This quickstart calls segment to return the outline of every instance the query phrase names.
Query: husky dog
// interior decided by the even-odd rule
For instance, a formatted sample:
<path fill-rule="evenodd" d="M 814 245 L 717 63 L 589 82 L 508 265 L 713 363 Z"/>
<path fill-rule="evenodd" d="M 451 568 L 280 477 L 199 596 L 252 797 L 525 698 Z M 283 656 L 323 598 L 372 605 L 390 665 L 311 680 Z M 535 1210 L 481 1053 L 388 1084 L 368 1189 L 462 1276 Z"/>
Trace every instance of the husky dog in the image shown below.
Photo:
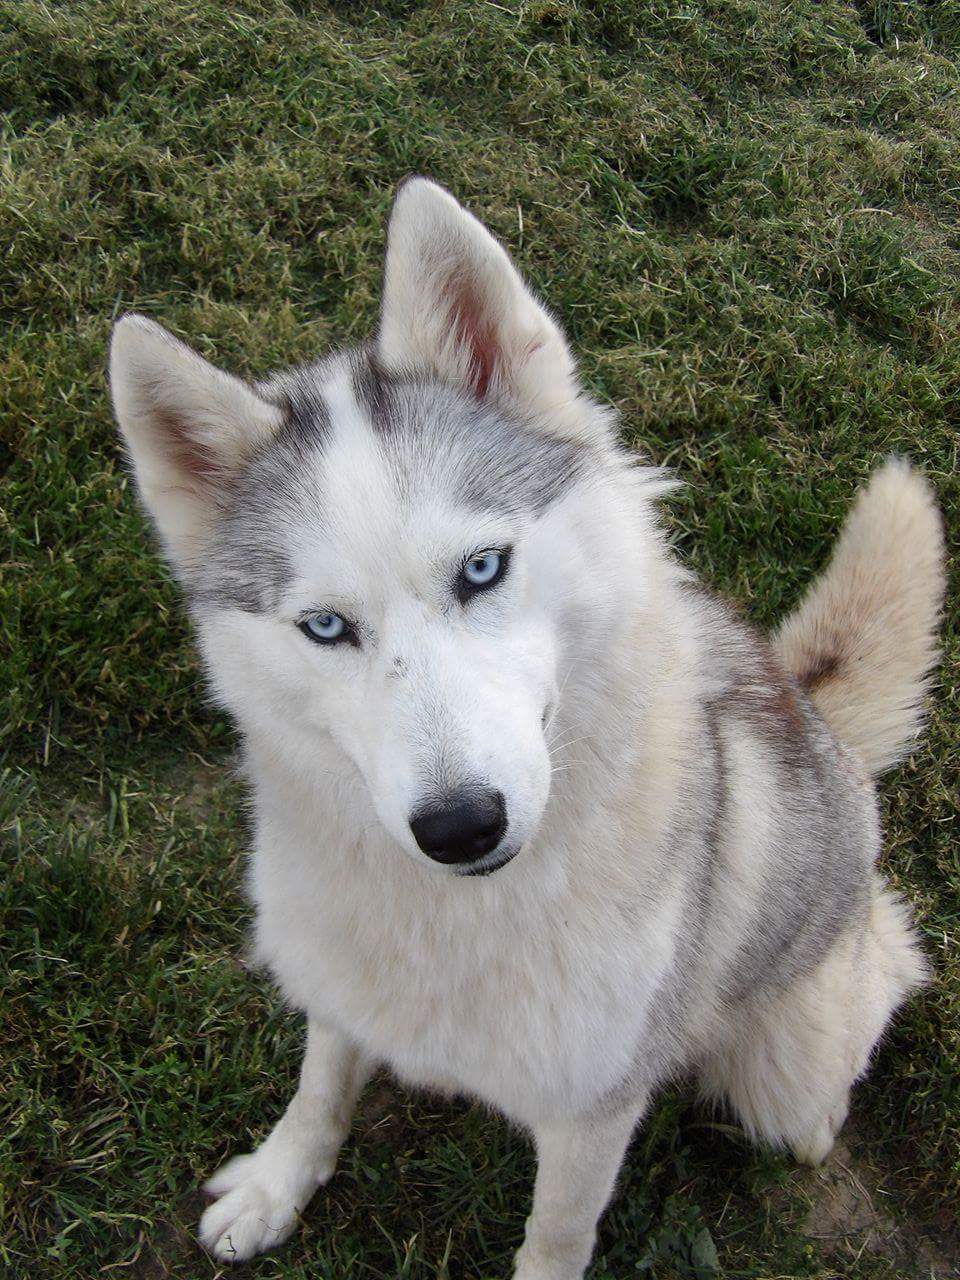
<path fill-rule="evenodd" d="M 629 1140 L 659 1084 L 684 1072 L 732 1108 L 750 1135 L 814 1164 L 826 1157 L 886 1021 L 926 972 L 906 911 L 874 869 L 881 842 L 873 778 L 901 758 L 918 731 L 944 586 L 941 524 L 927 483 L 900 460 L 885 464 L 858 498 L 827 569 L 771 641 L 759 636 L 680 566 L 659 527 L 656 500 L 669 482 L 618 445 L 613 417 L 585 394 L 563 335 L 490 234 L 441 187 L 418 177 L 400 186 L 390 218 L 380 325 L 372 342 L 251 385 L 213 367 L 150 320 L 128 315 L 115 326 L 111 358 L 112 395 L 143 497 L 186 592 L 213 690 L 241 728 L 256 820 L 249 886 L 257 910 L 256 951 L 308 1024 L 302 1079 L 287 1111 L 257 1152 L 233 1159 L 212 1178 L 199 1236 L 218 1259 L 241 1261 L 286 1239 L 316 1189 L 331 1177 L 359 1090 L 378 1063 L 409 1083 L 480 1098 L 532 1134 L 539 1160 L 532 1208 L 515 1265 L 515 1280 L 579 1280 Z"/>

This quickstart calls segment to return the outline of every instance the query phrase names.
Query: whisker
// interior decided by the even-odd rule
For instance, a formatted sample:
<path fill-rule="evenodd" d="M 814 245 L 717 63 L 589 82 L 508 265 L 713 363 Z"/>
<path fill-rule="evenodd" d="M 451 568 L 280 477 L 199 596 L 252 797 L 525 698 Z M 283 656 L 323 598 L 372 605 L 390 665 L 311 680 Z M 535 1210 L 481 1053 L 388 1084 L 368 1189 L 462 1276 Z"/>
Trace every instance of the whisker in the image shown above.
<path fill-rule="evenodd" d="M 581 735 L 578 737 L 571 738 L 558 744 L 552 744 L 548 746 L 548 753 L 551 757 L 557 753 L 564 751 L 577 744 L 585 741 L 592 735 Z"/>
<path fill-rule="evenodd" d="M 551 774 L 577 767 L 588 767 L 590 762 L 583 760 L 571 760 L 555 765 L 551 765 L 550 770 Z"/>

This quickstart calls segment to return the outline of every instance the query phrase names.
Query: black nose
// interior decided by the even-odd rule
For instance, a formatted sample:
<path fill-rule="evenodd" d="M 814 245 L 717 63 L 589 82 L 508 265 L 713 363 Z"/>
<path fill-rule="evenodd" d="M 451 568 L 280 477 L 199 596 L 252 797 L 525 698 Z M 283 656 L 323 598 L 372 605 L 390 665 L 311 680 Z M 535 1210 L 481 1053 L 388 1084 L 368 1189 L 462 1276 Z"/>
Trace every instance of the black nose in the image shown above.
<path fill-rule="evenodd" d="M 417 811 L 410 819 L 410 827 L 419 846 L 429 857 L 443 864 L 458 864 L 475 862 L 497 847 L 505 831 L 507 824 L 504 797 L 499 791 L 470 790 L 456 793 Z"/>

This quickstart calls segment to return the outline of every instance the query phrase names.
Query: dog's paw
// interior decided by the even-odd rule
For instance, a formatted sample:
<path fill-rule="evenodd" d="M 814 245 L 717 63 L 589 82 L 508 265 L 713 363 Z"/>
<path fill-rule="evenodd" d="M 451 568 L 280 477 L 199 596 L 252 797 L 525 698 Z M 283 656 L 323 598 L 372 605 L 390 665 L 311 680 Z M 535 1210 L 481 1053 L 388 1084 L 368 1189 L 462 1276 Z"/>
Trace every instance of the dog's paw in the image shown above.
<path fill-rule="evenodd" d="M 199 1239 L 218 1261 L 241 1262 L 281 1244 L 292 1234 L 314 1187 L 295 1184 L 266 1167 L 267 1163 L 254 1154 L 236 1157 L 221 1168 L 205 1185 L 204 1191 L 218 1199 L 205 1210 L 199 1225 Z"/>

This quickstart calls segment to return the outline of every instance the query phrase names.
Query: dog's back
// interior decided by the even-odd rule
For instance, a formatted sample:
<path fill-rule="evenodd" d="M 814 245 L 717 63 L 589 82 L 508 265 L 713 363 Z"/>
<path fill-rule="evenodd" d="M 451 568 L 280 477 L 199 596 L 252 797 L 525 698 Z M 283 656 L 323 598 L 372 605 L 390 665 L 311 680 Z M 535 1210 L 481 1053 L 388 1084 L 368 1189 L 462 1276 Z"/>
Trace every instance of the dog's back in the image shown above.
<path fill-rule="evenodd" d="M 816 580 L 795 613 L 782 624 L 770 648 L 750 636 L 716 604 L 704 605 L 706 641 L 721 688 L 715 711 L 744 760 L 753 757 L 753 773 L 738 779 L 739 794 L 753 815 L 743 829 L 772 824 L 760 893 L 748 923 L 741 916 L 747 839 L 729 847 L 730 863 L 717 878 L 717 897 L 743 925 L 726 979 L 727 1004 L 713 1044 L 698 1068 L 705 1093 L 729 1101 L 751 1134 L 790 1147 L 798 1158 L 815 1164 L 825 1157 L 847 1112 L 850 1086 L 864 1070 L 891 1014 L 928 973 L 905 909 L 873 869 L 881 842 L 871 777 L 901 759 L 918 732 L 929 675 L 937 656 L 936 627 L 944 590 L 942 526 L 929 487 L 920 475 L 896 460 L 878 472 L 856 502 L 825 573 Z"/>

